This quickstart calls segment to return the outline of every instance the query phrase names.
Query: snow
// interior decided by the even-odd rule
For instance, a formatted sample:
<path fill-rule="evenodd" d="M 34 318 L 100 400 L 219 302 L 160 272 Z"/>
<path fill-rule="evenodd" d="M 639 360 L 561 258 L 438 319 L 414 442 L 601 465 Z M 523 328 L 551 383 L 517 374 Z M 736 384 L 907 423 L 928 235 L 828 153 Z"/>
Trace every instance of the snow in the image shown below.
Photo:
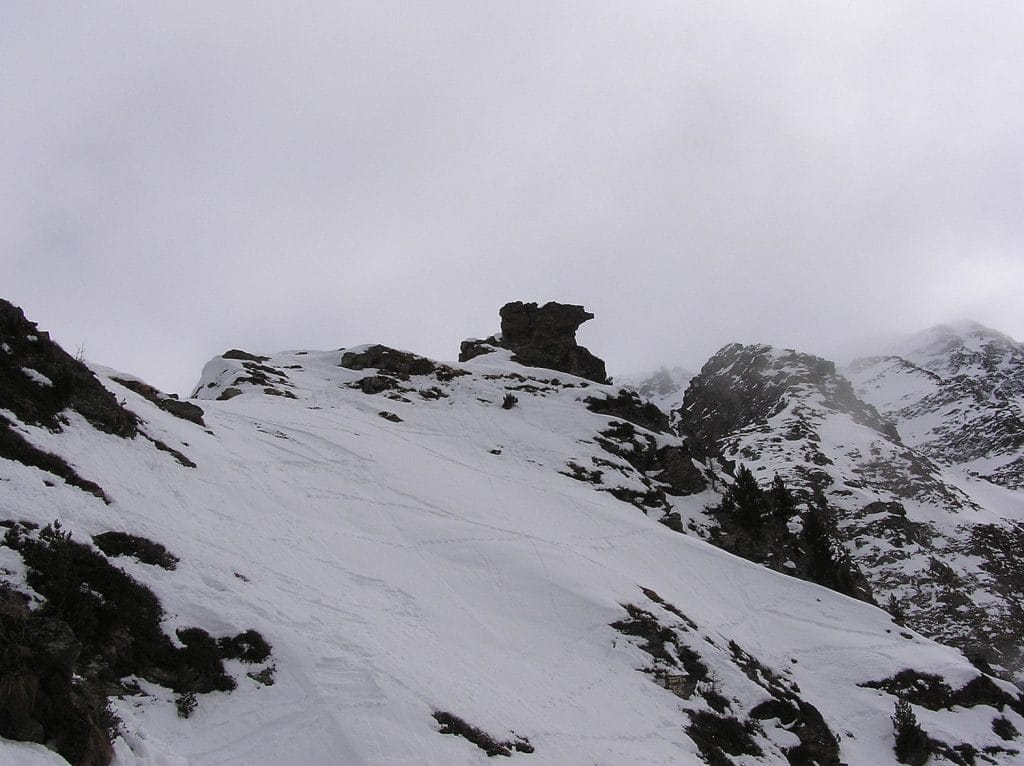
<path fill-rule="evenodd" d="M 48 377 L 34 369 L 26 367 L 22 367 L 21 370 L 24 374 L 36 383 L 42 386 L 53 388 L 53 382 Z"/>
<path fill-rule="evenodd" d="M 626 503 L 560 474 L 567 460 L 606 456 L 591 440 L 609 418 L 589 412 L 578 400 L 602 388 L 562 373 L 517 366 L 500 350 L 463 365 L 473 373 L 441 385 L 448 398 L 399 401 L 348 387 L 370 373 L 338 367 L 342 351 L 276 354 L 265 364 L 284 371 L 296 401 L 262 394 L 261 387 L 241 383 L 242 394 L 224 402 L 215 400 L 243 369 L 240 361 L 217 358 L 206 365 L 197 389 L 207 428 L 175 418 L 131 392 L 119 389 L 150 435 L 187 454 L 199 467 L 188 470 L 141 439 L 125 440 L 98 432 L 73 413 L 63 434 L 24 425 L 30 442 L 61 455 L 111 496 L 111 506 L 24 465 L 1 462 L 0 502 L 19 518 L 46 524 L 57 515 L 78 541 L 113 528 L 157 539 L 182 560 L 173 573 L 123 558 L 116 563 L 153 589 L 167 609 L 166 630 L 198 624 L 216 636 L 256 628 L 273 644 L 277 683 L 263 687 L 238 670 L 238 690 L 202 696 L 192 719 L 178 719 L 170 691 L 144 684 L 147 696 L 125 698 L 116 704 L 126 732 L 115 748 L 117 766 L 236 764 L 481 764 L 486 757 L 464 739 L 438 734 L 431 712 L 446 709 L 499 737 L 514 731 L 529 738 L 537 752 L 515 757 L 529 764 L 700 764 L 678 698 L 636 670 L 651 659 L 608 625 L 624 617 L 623 603 L 645 603 L 640 587 L 651 588 L 694 620 L 703 636 L 722 647 L 733 639 L 763 663 L 789 675 L 840 736 L 844 761 L 855 765 L 892 763 L 891 696 L 856 685 L 911 667 L 961 680 L 976 675 L 959 653 L 914 634 L 905 639 L 882 610 L 764 569 L 663 526 Z M 953 711 L 922 714 L 936 737 L 999 745 L 988 725 Z M 499 407 L 511 373 L 562 382 L 541 395 L 516 391 L 520 403 L 509 411 Z M 34 764 L 59 763 L 45 749 L 0 741 L 0 762 Z M 725 661 L 711 670 L 730 694 L 752 694 Z M 707 498 L 679 501 L 694 516 Z M 786 763 L 777 749 L 757 763 Z M 381 409 L 399 414 L 400 424 L 379 418 Z M 412 379 L 412 389 L 440 384 Z M 1006 712 L 1021 730 L 1024 719 Z"/>

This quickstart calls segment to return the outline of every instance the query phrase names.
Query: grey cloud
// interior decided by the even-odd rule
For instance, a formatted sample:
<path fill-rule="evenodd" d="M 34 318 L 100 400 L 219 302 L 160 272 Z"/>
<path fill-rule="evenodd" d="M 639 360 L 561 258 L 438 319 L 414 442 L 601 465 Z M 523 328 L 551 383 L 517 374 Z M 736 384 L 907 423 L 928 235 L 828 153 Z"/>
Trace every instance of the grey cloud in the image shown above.
<path fill-rule="evenodd" d="M 1020 4 L 911 3 L 439 3 L 310 3 L 293 7 L 256 3 L 57 7 L 38 3 L 7 13 L 0 43 L 0 133 L 0 247 L 5 263 L 3 293 L 71 347 L 85 341 L 90 357 L 137 373 L 166 388 L 187 389 L 205 358 L 228 347 L 326 347 L 380 340 L 450 359 L 462 337 L 496 330 L 498 305 L 512 299 L 584 302 L 598 317 L 580 335 L 617 373 L 664 363 L 694 366 L 728 340 L 767 341 L 832 355 L 851 354 L 878 338 L 966 314 L 1022 338 L 1024 310 L 1011 287 L 1022 284 L 1021 247 L 1024 242 L 1024 60 Z"/>

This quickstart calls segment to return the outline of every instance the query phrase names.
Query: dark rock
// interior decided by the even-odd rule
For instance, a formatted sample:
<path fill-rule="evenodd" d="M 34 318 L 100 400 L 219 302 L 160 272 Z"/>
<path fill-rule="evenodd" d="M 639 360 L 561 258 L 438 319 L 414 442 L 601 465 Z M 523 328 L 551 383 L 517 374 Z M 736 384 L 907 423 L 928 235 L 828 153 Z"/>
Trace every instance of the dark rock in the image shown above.
<path fill-rule="evenodd" d="M 395 423 L 403 422 L 402 418 L 396 414 L 386 411 L 381 411 L 377 414 L 382 418 Z"/>
<path fill-rule="evenodd" d="M 466 362 L 474 358 L 491 353 L 497 350 L 498 346 L 498 342 L 493 336 L 488 340 L 471 339 L 467 339 L 460 344 L 459 362 Z"/>
<path fill-rule="evenodd" d="M 576 332 L 579 326 L 595 316 L 581 306 L 551 302 L 539 307 L 536 303 L 511 302 L 501 308 L 501 337 L 493 336 L 484 340 L 470 340 L 462 343 L 459 360 L 463 362 L 491 351 L 496 347 L 512 350 L 514 360 L 524 365 L 561 371 L 601 383 L 608 381 L 605 363 L 576 342 Z"/>
<path fill-rule="evenodd" d="M 352 386 L 358 388 L 364 393 L 370 395 L 378 394 L 387 391 L 401 388 L 400 383 L 394 378 L 384 375 L 375 375 L 362 378 Z"/>
<path fill-rule="evenodd" d="M 122 377 L 114 377 L 113 380 L 147 399 L 161 409 L 177 417 L 194 423 L 201 426 L 206 426 L 203 418 L 204 412 L 200 407 L 190 402 L 179 401 L 174 394 L 168 395 L 141 381 Z"/>
<path fill-rule="evenodd" d="M 374 369 L 393 374 L 404 380 L 408 379 L 412 375 L 427 375 L 433 373 L 437 368 L 437 364 L 429 359 L 407 352 L 401 351 L 381 345 L 373 345 L 360 352 L 347 352 L 343 354 L 340 366 L 353 370 Z"/>
<path fill-rule="evenodd" d="M 590 411 L 623 419 L 648 430 L 660 433 L 666 433 L 669 429 L 669 421 L 667 415 L 652 403 L 642 400 L 636 392 L 628 389 L 621 389 L 616 396 L 594 397 L 587 397 L 584 401 Z"/>
<path fill-rule="evenodd" d="M 269 357 L 256 355 L 237 349 L 233 349 L 222 354 L 222 358 L 229 359 L 240 360 L 260 363 L 261 362 L 269 360 Z"/>
<path fill-rule="evenodd" d="M 596 441 L 604 450 L 624 460 L 649 480 L 653 479 L 665 485 L 664 491 L 677 496 L 691 495 L 703 491 L 707 485 L 705 478 L 693 463 L 693 458 L 686 444 L 659 446 L 656 439 L 649 434 L 638 432 L 631 423 L 611 421 L 607 429 L 601 432 Z"/>
<path fill-rule="evenodd" d="M 170 398 L 162 400 L 158 406 L 173 415 L 179 418 L 190 421 L 199 425 L 206 426 L 203 418 L 204 412 L 200 407 L 190 402 L 185 402 Z"/>

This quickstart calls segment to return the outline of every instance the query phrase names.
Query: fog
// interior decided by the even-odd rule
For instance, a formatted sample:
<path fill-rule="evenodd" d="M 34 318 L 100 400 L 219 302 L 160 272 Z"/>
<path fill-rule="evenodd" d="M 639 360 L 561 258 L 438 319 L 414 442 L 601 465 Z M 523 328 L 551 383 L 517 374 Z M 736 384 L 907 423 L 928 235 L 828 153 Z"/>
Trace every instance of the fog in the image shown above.
<path fill-rule="evenodd" d="M 176 392 L 190 389 L 206 359 L 233 346 L 259 352 L 383 342 L 442 359 L 455 358 L 460 340 L 498 330 L 498 307 L 510 300 L 581 302 L 597 315 L 579 334 L 615 375 L 679 363 L 694 369 L 726 341 L 771 342 L 843 360 L 938 322 L 969 317 L 1024 339 L 1024 45 L 1024 6 L 1017 3 L 452 2 L 431 3 L 32 3 L 6 7 L 0 34 L 0 295 L 19 305 L 67 348 Z"/>

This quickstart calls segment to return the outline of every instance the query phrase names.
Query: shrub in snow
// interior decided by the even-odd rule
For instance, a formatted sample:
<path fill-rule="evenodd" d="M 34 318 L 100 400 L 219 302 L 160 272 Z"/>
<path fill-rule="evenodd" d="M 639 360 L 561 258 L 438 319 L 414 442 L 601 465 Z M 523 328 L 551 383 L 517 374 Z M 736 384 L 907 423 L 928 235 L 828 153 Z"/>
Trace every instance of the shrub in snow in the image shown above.
<path fill-rule="evenodd" d="M 133 557 L 143 563 L 158 566 L 169 571 L 175 570 L 179 560 L 178 557 L 169 552 L 163 545 L 143 537 L 116 531 L 109 531 L 93 536 L 93 541 L 102 552 L 109 556 L 120 556 L 125 555 Z"/>
<path fill-rule="evenodd" d="M 992 731 L 1004 740 L 1013 740 L 1019 736 L 1019 732 L 1010 720 L 1003 716 L 1001 716 L 992 720 Z"/>
<path fill-rule="evenodd" d="M 512 752 L 533 753 L 534 749 L 527 738 L 513 734 L 514 740 L 499 741 L 484 731 L 470 724 L 458 716 L 445 711 L 434 711 L 433 716 L 440 726 L 440 733 L 461 736 L 485 751 L 488 756 L 511 756 Z"/>

